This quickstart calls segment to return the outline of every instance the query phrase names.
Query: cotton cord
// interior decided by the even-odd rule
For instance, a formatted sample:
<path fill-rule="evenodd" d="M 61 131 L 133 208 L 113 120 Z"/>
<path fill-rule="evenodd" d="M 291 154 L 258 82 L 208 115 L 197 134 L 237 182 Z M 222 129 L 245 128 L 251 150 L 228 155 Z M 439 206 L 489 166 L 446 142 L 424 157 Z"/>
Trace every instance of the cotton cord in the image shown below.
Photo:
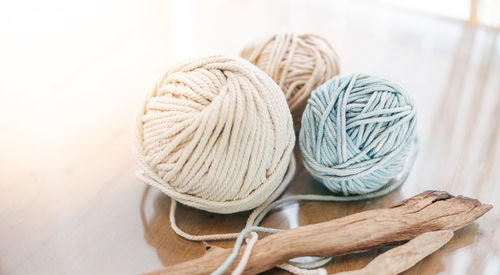
<path fill-rule="evenodd" d="M 255 232 L 250 232 L 251 238 L 246 240 L 247 242 L 244 252 L 240 261 L 237 266 L 231 274 L 232 275 L 239 275 L 243 272 L 246 265 L 250 256 L 250 254 L 254 246 L 258 239 L 258 234 Z"/>
<path fill-rule="evenodd" d="M 401 185 L 405 181 L 409 174 L 414 163 L 417 153 L 418 144 L 416 139 L 404 170 L 397 178 L 383 189 L 364 195 L 346 197 L 329 195 L 294 195 L 275 201 L 276 198 L 285 190 L 293 176 L 295 169 L 295 159 L 292 154 L 291 162 L 285 178 L 280 186 L 266 202 L 261 206 L 253 211 L 247 222 L 247 227 L 254 226 L 258 226 L 269 212 L 277 208 L 286 206 L 288 204 L 298 203 L 302 201 L 347 201 L 369 199 L 381 196 L 392 191 Z M 280 264 L 278 267 L 291 273 L 300 275 L 305 274 L 323 274 L 324 269 L 313 269 L 322 266 L 329 262 L 332 258 L 323 258 L 307 263 L 299 263 L 291 261 L 287 263 Z M 187 239 L 195 241 L 209 240 L 236 239 L 241 233 L 220 234 L 206 235 L 199 236 L 188 234 L 182 231 L 178 232 L 174 229 L 177 234 Z M 144 227 L 148 229 L 144 206 L 149 188 L 146 188 L 145 193 L 141 202 L 141 216 Z M 170 208 L 170 213 L 172 228 L 178 228 L 175 222 L 175 208 Z M 250 256 L 252 248 L 245 247 L 246 253 Z M 241 260 L 238 266 L 243 266 L 243 271 L 245 264 Z M 239 251 L 241 247 L 235 246 L 233 250 Z M 223 237 L 216 236 L 221 234 Z"/>
<path fill-rule="evenodd" d="M 248 234 L 257 232 L 272 233 L 280 232 L 283 230 L 257 226 L 250 226 L 243 229 L 236 240 L 232 252 L 226 259 L 211 275 L 219 275 L 224 273 L 230 266 L 236 258 L 243 243 L 244 237 Z M 311 268 L 316 268 L 325 264 L 331 260 L 331 258 L 321 258 L 308 264 L 286 263 L 280 264 L 278 267 L 295 274 L 301 275 L 324 274 L 324 269 L 320 269 L 308 270 Z M 239 274 L 244 271 L 254 245 L 257 241 L 257 237 L 252 237 L 248 242 L 247 246 L 246 246 L 241 259 L 236 268 L 234 269 L 232 274 Z"/>
<path fill-rule="evenodd" d="M 302 127 L 299 134 L 299 143 L 304 165 L 314 178 L 321 182 L 333 192 L 343 194 L 344 196 L 369 194 L 382 188 L 394 177 L 402 171 L 415 137 L 416 117 L 416 109 L 412 100 L 402 88 L 384 79 L 364 74 L 350 74 L 352 75 L 334 77 L 313 91 L 304 112 L 302 120 Z"/>
<path fill-rule="evenodd" d="M 308 194 L 294 195 L 277 200 L 275 194 L 261 206 L 253 211 L 248 220 L 245 229 L 239 233 L 228 234 L 232 240 L 234 236 L 244 236 L 250 232 L 257 232 L 276 233 L 282 230 L 258 226 L 269 212 L 276 208 L 284 206 L 291 203 L 298 203 L 304 201 L 339 202 L 356 201 L 371 199 L 383 196 L 393 191 L 401 186 L 406 180 L 414 164 L 416 158 L 418 146 L 418 139 L 415 138 L 411 147 L 409 156 L 406 160 L 403 171 L 395 177 L 386 185 L 382 189 L 366 194 L 351 196 L 321 195 Z M 307 263 L 299 263 L 291 261 L 279 265 L 278 267 L 294 274 L 301 275 L 326 274 L 326 270 L 320 267 L 331 261 L 332 257 L 321 257 Z M 236 241 L 234 245 L 233 250 L 231 255 L 237 255 L 235 256 L 229 256 L 223 264 L 213 274 L 223 274 L 236 258 L 241 247 L 243 242 Z M 284 189 L 288 184 L 288 180 L 292 180 L 293 174 L 287 173 L 284 183 L 279 188 L 283 190 L 277 190 L 277 194 L 281 194 Z M 242 257 L 237 267 L 242 273 L 248 261 Z M 248 254 L 249 259 L 253 245 L 251 248 L 245 247 L 244 255 Z M 295 170 L 295 158 L 293 157 L 289 170 Z M 209 238 L 215 235 L 208 235 Z"/>
<path fill-rule="evenodd" d="M 406 162 L 404 171 L 390 182 L 387 186 L 380 190 L 367 194 L 347 197 L 343 196 L 327 195 L 315 195 L 311 194 L 295 195 L 280 199 L 264 205 L 254 211 L 248 221 L 247 226 L 239 235 L 246 234 L 249 232 L 259 232 L 276 233 L 281 231 L 281 230 L 258 226 L 271 210 L 281 207 L 291 203 L 298 203 L 302 201 L 320 201 L 324 202 L 355 201 L 370 199 L 379 197 L 387 194 L 398 188 L 407 178 L 416 158 L 418 141 L 416 138 L 409 157 Z M 301 275 L 326 274 L 326 271 L 320 267 L 331 261 L 332 257 L 322 257 L 307 263 L 299 263 L 291 261 L 279 265 L 278 267 L 294 274 Z M 217 269 L 220 272 L 211 274 L 221 274 L 229 267 L 236 257 L 230 257 L 225 260 L 227 261 Z M 241 247 L 242 243 L 235 242 L 232 253 L 237 255 Z M 243 265 L 241 260 L 238 267 L 243 269 L 248 261 L 246 259 Z M 252 247 L 244 252 L 250 255 Z"/>
<path fill-rule="evenodd" d="M 279 186 L 287 170 L 295 140 L 292 118 L 283 93 L 277 84 L 265 73 L 244 59 L 237 57 L 220 55 L 193 60 L 179 65 L 168 71 L 147 96 L 137 114 L 134 125 L 134 149 L 136 158 L 141 170 L 138 175 L 143 181 L 160 189 L 174 200 L 189 206 L 214 213 L 235 213 L 255 208 L 265 202 Z"/>
<path fill-rule="evenodd" d="M 261 211 L 267 211 L 268 206 L 272 203 L 283 193 L 290 183 L 295 173 L 296 169 L 296 161 L 294 156 L 292 153 L 291 157 L 289 167 L 285 176 L 282 182 L 278 188 L 273 193 L 262 205 L 252 211 L 247 220 L 245 228 L 256 224 L 255 219 L 260 216 Z M 221 233 L 217 234 L 197 235 L 193 235 L 186 232 L 177 226 L 175 215 L 177 204 L 175 200 L 171 199 L 170 215 L 169 216 L 172 229 L 180 236 L 186 239 L 193 241 L 227 240 L 239 238 L 240 232 L 236 233 Z"/>
<path fill-rule="evenodd" d="M 295 130 L 299 131 L 303 110 L 312 91 L 318 86 L 335 75 L 339 74 L 339 59 L 336 53 L 327 40 L 319 36 L 310 34 L 298 35 L 290 33 L 283 33 L 274 35 L 268 38 L 251 43 L 245 47 L 241 53 L 241 56 L 265 71 L 282 89 L 285 95 L 293 117 Z"/>
<path fill-rule="evenodd" d="M 274 201 L 260 208 L 249 228 L 256 228 L 270 211 L 289 203 L 296 203 L 302 201 L 356 201 L 376 198 L 388 194 L 401 186 L 406 180 L 416 159 L 418 144 L 418 139 L 415 134 L 415 108 L 412 101 L 407 96 L 402 89 L 394 85 L 388 85 L 387 81 L 365 75 L 351 75 L 350 81 L 366 80 L 357 87 L 349 82 L 344 89 L 354 90 L 351 95 L 358 93 L 369 97 L 364 99 L 352 100 L 354 104 L 345 98 L 350 95 L 344 96 L 351 111 L 362 108 L 365 117 L 371 124 L 378 121 L 372 118 L 384 113 L 379 110 L 384 109 L 388 113 L 377 123 L 382 124 L 375 127 L 365 127 L 364 131 L 374 131 L 380 126 L 386 131 L 377 130 L 377 134 L 388 138 L 378 142 L 382 143 L 381 148 L 387 147 L 389 141 L 395 143 L 393 150 L 384 155 L 381 159 L 387 158 L 390 163 L 395 150 L 403 156 L 396 159 L 399 168 L 397 173 L 382 183 L 380 187 L 374 191 L 370 192 L 347 196 L 343 195 L 317 195 L 311 194 L 295 195 Z M 307 270 L 322 266 L 332 259 L 326 256 L 305 264 L 292 262 L 284 263 L 278 266 L 294 274 L 323 274 L 324 269 Z M 335 108 L 327 106 L 314 107 L 314 114 L 321 117 L 325 110 Z M 389 95 L 375 96 L 369 95 L 376 92 L 381 93 L 395 93 L 399 96 Z M 393 134 L 397 137 L 407 137 L 404 141 L 396 144 Z M 237 254 L 241 244 L 236 243 L 233 250 Z M 379 85 L 366 85 L 375 79 Z M 331 134 L 331 129 L 325 129 L 327 135 Z M 346 117 L 356 117 L 352 114 L 347 114 Z M 301 130 L 299 139 L 304 137 Z M 362 88 L 366 89 L 365 93 L 361 93 Z M 378 165 L 386 163 L 380 160 Z M 404 109 L 400 106 L 410 106 Z M 312 107 L 308 105 L 306 111 Z M 399 125 L 406 123 L 406 127 Z M 404 149 L 398 148 L 398 144 Z M 402 128 L 395 130 L 398 126 Z M 368 105 L 372 107 L 362 107 Z M 406 113 L 405 109 L 410 109 Z M 230 263 L 225 265 L 229 267 Z M 354 123 L 355 119 L 350 122 Z"/>
<path fill-rule="evenodd" d="M 253 223 L 249 225 L 255 226 L 260 224 L 270 211 L 276 208 L 281 207 L 289 203 L 297 203 L 303 201 L 337 202 L 343 202 L 358 201 L 376 198 L 383 196 L 399 188 L 406 180 L 414 164 L 417 153 L 418 139 L 415 139 L 412 148 L 410 155 L 406 161 L 404 170 L 381 189 L 377 190 L 377 191 L 365 194 L 350 196 L 324 195 L 306 194 L 292 195 L 272 202 L 261 209 L 256 213 L 256 217 L 252 219 Z"/>
<path fill-rule="evenodd" d="M 218 275 L 223 274 L 225 270 L 227 270 L 234 260 L 237 258 L 240 247 L 241 247 L 244 240 L 245 236 L 251 232 L 255 232 L 276 233 L 281 231 L 283 230 L 270 228 L 254 226 L 250 226 L 243 229 L 239 234 L 239 235 L 236 240 L 235 243 L 234 247 L 231 253 L 221 265 L 215 271 L 210 274 L 213 275 Z"/>

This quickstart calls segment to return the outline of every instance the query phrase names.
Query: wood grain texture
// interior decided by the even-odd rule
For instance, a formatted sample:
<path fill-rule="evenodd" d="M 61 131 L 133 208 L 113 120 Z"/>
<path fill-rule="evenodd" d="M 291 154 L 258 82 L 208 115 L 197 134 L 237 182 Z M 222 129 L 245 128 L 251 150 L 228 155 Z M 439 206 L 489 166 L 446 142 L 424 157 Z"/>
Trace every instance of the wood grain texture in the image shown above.
<path fill-rule="evenodd" d="M 131 152 L 130 123 L 139 102 L 163 70 L 184 59 L 218 53 L 237 54 L 248 41 L 281 31 L 310 32 L 328 38 L 340 56 L 342 73 L 364 72 L 388 78 L 404 87 L 415 100 L 419 113 L 417 129 L 421 143 L 415 165 L 406 183 L 398 190 L 383 198 L 353 203 L 309 203 L 293 204 L 274 210 L 262 225 L 283 228 L 322 222 L 367 210 L 388 206 L 426 190 L 445 190 L 452 194 L 462 194 L 496 206 L 500 201 L 500 41 L 498 31 L 387 7 L 367 1 L 264 1 L 183 1 L 49 1 L 27 1 L 2 2 L 0 10 L 0 74 L 0 274 L 137 274 L 201 257 L 204 253 L 203 244 L 187 241 L 175 235 L 170 228 L 168 218 L 170 199 L 157 190 L 148 188 L 133 176 L 136 168 Z M 457 231 L 450 242 L 403 274 L 498 274 L 500 270 L 500 207 L 495 207 L 478 221 Z M 244 225 L 248 212 L 234 215 L 216 215 L 180 206 L 177 213 L 179 226 L 191 233 L 239 232 Z M 359 269 L 385 250 L 377 249 L 367 252 L 337 257 L 326 267 L 329 273 Z M 300 154 L 296 149 L 298 172 L 285 195 L 304 193 L 328 194 L 328 190 L 312 179 L 301 163 Z M 217 247 L 232 248 L 232 242 L 213 242 Z M 265 274 L 287 274 L 282 270 L 272 269 Z"/>
<path fill-rule="evenodd" d="M 307 225 L 273 234 L 256 242 L 243 274 L 256 274 L 270 269 L 292 258 L 307 256 L 314 256 L 329 257 L 370 250 L 399 244 L 412 239 L 426 232 L 441 230 L 458 230 L 474 221 L 492 208 L 492 206 L 469 198 L 459 196 L 455 197 L 445 192 L 427 191 L 387 208 L 369 210 L 321 223 Z M 231 249 L 210 250 L 201 258 L 170 266 L 156 272 L 149 273 L 152 275 L 171 274 L 190 274 L 195 275 L 209 274 L 222 264 L 232 251 Z M 243 254 L 242 248 L 237 258 L 226 272 L 228 275 L 235 268 Z"/>

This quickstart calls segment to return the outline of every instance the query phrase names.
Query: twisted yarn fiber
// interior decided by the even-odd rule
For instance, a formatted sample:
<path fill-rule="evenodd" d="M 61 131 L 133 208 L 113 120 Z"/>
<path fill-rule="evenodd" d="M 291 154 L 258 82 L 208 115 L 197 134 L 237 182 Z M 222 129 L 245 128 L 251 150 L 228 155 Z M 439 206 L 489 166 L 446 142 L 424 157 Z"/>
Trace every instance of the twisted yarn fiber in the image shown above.
<path fill-rule="evenodd" d="M 221 55 L 189 61 L 168 71 L 149 94 L 138 112 L 135 123 L 135 149 L 137 160 L 142 170 L 138 175 L 146 182 L 159 188 L 174 200 L 199 209 L 217 213 L 232 213 L 252 209 L 263 203 L 279 185 L 287 169 L 295 140 L 291 116 L 281 89 L 272 79 L 259 69 L 241 58 Z"/>
<path fill-rule="evenodd" d="M 392 178 L 402 171 L 415 135 L 416 117 L 416 109 L 412 100 L 403 89 L 388 81 L 377 77 L 363 74 L 354 74 L 334 77 L 313 91 L 303 115 L 302 126 L 299 136 L 299 141 L 305 167 L 310 171 L 314 178 L 320 181 L 332 191 L 345 195 L 360 194 L 365 194 L 381 188 Z"/>
<path fill-rule="evenodd" d="M 301 118 L 308 99 L 312 91 L 318 86 L 335 75 L 339 74 L 338 56 L 329 43 L 324 39 L 316 35 L 307 34 L 303 35 L 297 35 L 289 33 L 285 33 L 275 35 L 267 39 L 252 43 L 243 49 L 241 56 L 245 58 L 266 72 L 281 87 L 284 92 L 292 114 L 294 122 L 294 127 L 296 130 L 300 129 Z"/>

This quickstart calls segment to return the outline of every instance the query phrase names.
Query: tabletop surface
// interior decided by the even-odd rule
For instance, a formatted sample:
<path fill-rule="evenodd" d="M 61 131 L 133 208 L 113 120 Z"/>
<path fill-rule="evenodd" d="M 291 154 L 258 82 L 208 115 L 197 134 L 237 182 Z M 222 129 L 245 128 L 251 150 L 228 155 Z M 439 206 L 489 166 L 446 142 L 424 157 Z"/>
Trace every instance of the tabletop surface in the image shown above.
<path fill-rule="evenodd" d="M 500 270 L 500 206 L 500 82 L 500 35 L 498 31 L 449 19 L 415 13 L 364 1 L 155 1 L 83 1 L 77 5 L 68 1 L 26 4 L 22 1 L 5 2 L 0 10 L 2 42 L 0 46 L 0 111 L 0 274 L 137 274 L 199 257 L 204 253 L 202 244 L 188 241 L 174 234 L 168 222 L 169 198 L 154 188 L 149 189 L 133 175 L 136 168 L 131 149 L 131 121 L 139 102 L 164 70 L 183 59 L 218 53 L 237 54 L 247 42 L 279 32 L 315 33 L 327 38 L 340 55 L 342 73 L 364 72 L 390 79 L 406 88 L 418 106 L 418 133 L 420 141 L 416 162 L 406 183 L 399 189 L 383 198 L 353 203 L 328 203 L 310 202 L 288 205 L 273 212 L 265 219 L 263 225 L 285 228 L 325 221 L 365 210 L 387 206 L 426 190 L 444 190 L 456 195 L 464 195 L 495 205 L 491 211 L 472 224 L 458 231 L 448 244 L 410 269 L 404 274 L 498 274 Z M 181 206 L 177 214 L 179 226 L 192 234 L 240 231 L 249 212 L 230 215 L 217 215 Z M 299 151 L 295 150 L 298 162 L 297 174 L 285 195 L 304 193 L 328 194 L 327 190 L 314 180 L 303 167 Z M 336 257 L 326 268 L 331 272 L 359 269 L 376 256 L 378 250 L 365 253 Z M 215 243 L 222 247 L 232 247 L 232 241 Z M 282 273 L 275 268 L 269 274 Z"/>

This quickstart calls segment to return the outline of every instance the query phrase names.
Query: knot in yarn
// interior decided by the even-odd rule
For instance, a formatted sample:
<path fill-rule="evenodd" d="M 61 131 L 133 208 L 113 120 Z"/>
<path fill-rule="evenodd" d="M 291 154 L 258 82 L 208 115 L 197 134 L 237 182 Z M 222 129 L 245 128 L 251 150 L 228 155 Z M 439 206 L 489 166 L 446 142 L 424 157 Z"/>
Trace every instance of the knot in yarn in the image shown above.
<path fill-rule="evenodd" d="M 299 130 L 303 111 L 311 92 L 318 86 L 339 73 L 339 69 L 338 56 L 330 44 L 324 39 L 316 35 L 309 34 L 299 35 L 289 33 L 277 34 L 264 40 L 254 42 L 245 47 L 240 55 L 267 73 L 282 89 L 285 95 L 293 117 L 295 130 Z"/>
<path fill-rule="evenodd" d="M 412 100 L 402 88 L 384 79 L 364 74 L 354 74 L 346 76 L 336 76 L 316 89 L 312 94 L 305 109 L 302 120 L 302 128 L 299 135 L 299 141 L 305 167 L 309 170 L 313 177 L 321 182 L 332 191 L 346 195 L 359 194 L 365 194 L 381 188 L 402 171 L 413 141 L 415 137 L 416 117 L 416 109 Z"/>
<path fill-rule="evenodd" d="M 252 209 L 263 203 L 279 185 L 287 169 L 295 140 L 291 116 L 284 96 L 280 88 L 269 76 L 243 58 L 220 55 L 189 61 L 170 70 L 163 76 L 152 91 L 148 94 L 137 115 L 135 123 L 135 149 L 137 161 L 142 170 L 137 175 L 146 182 L 157 187 L 175 200 L 193 207 L 215 213 L 232 213 Z"/>

